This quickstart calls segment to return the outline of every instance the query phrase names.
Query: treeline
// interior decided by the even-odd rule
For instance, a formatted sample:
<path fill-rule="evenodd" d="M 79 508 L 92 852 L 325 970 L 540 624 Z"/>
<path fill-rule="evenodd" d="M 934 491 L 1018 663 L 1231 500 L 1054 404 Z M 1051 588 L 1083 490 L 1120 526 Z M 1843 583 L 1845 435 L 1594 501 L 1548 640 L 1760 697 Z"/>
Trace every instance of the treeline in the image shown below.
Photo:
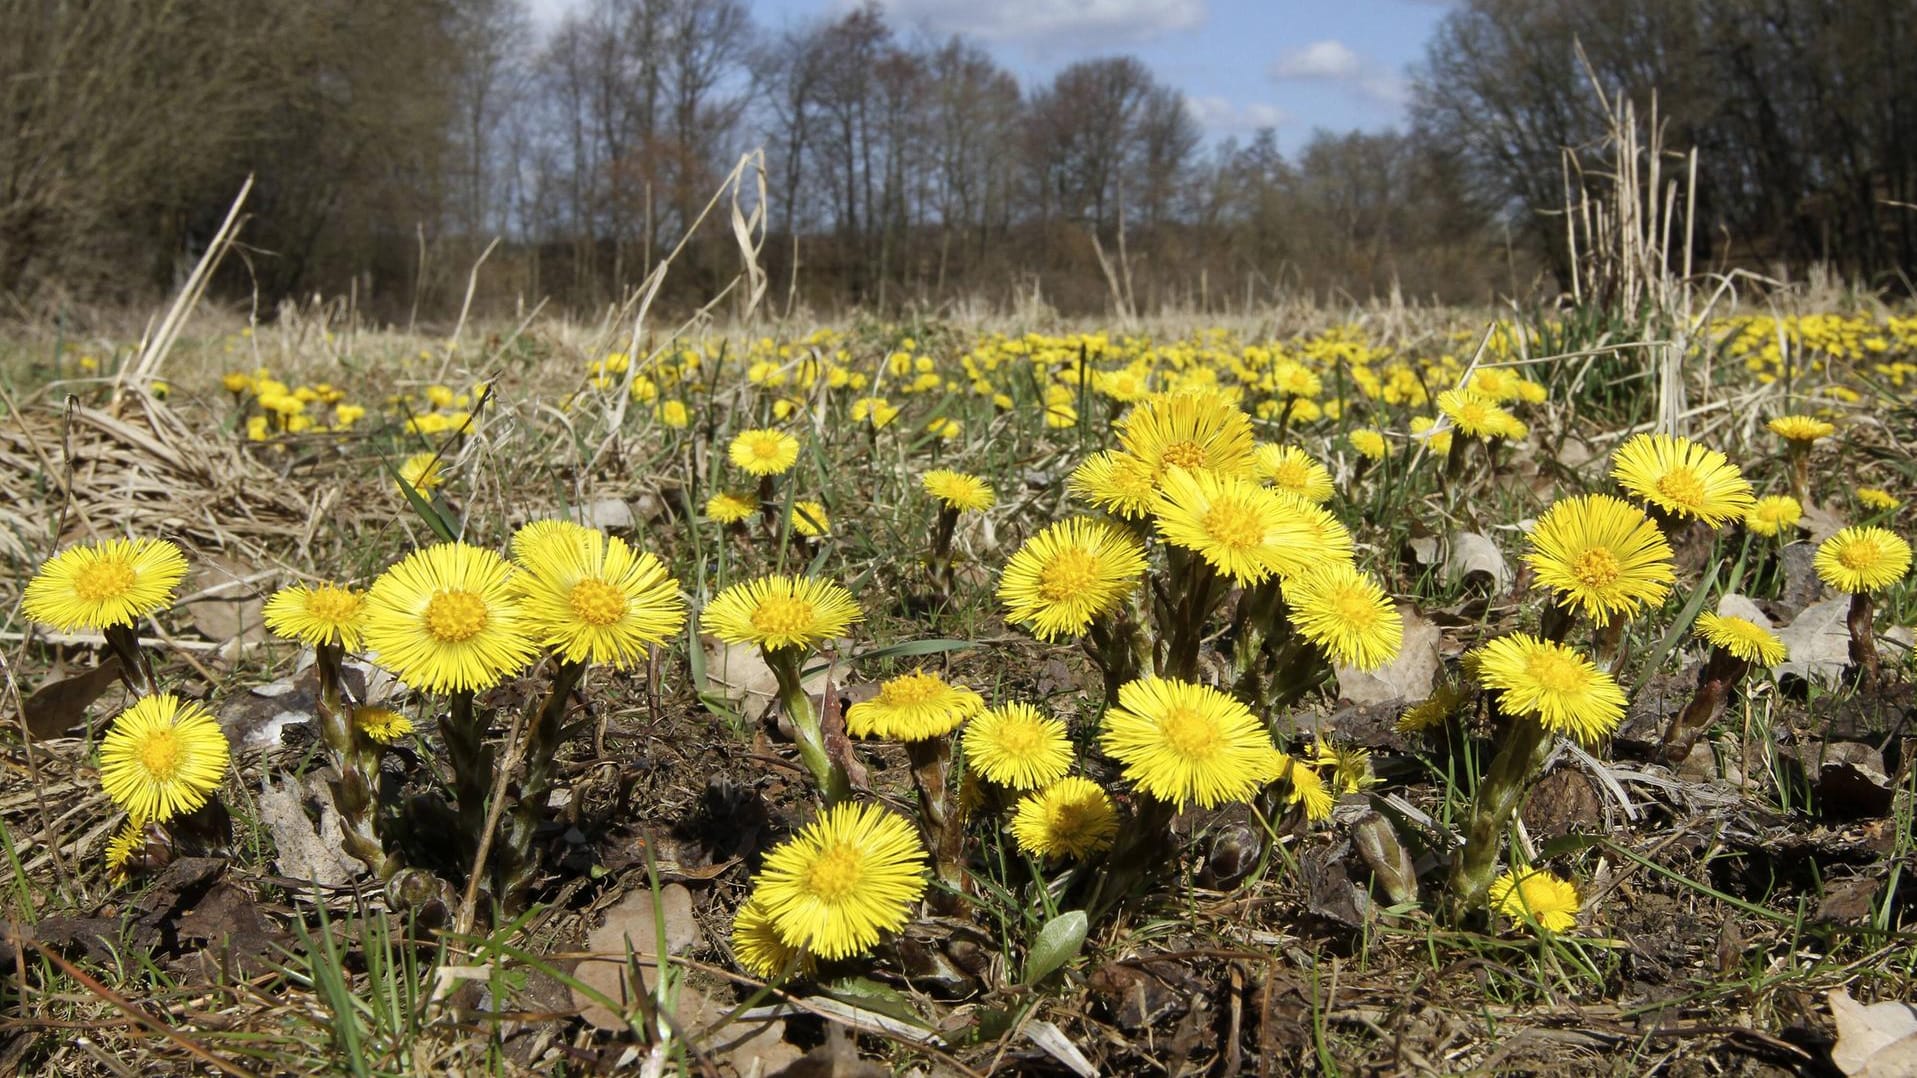
<path fill-rule="evenodd" d="M 496 237 L 480 277 L 482 306 L 540 297 L 586 311 L 623 296 L 680 242 L 741 153 L 764 147 L 767 236 L 762 255 L 775 303 L 881 308 L 1038 295 L 1065 311 L 1106 310 L 1115 291 L 1142 309 L 1174 302 L 1217 309 L 1287 293 L 1479 300 L 1564 275 L 1564 150 L 1591 150 L 1605 129 L 1578 48 L 1606 88 L 1660 108 L 1668 145 L 1700 150 L 1699 260 L 1831 264 L 1877 283 L 1908 281 L 1917 211 L 1917 6 L 1887 0 L 1468 0 L 1447 15 L 1416 77 L 1412 122 L 1404 132 L 1317 134 L 1287 156 L 1271 131 L 1208 143 L 1181 92 L 1130 56 L 1086 60 L 1024 86 L 975 41 L 929 40 L 889 23 L 876 5 L 807 24 L 763 27 L 742 0 L 587 0 L 556 26 L 535 30 L 520 0 L 258 0 L 169 0 L 165 4 L 0 0 L 0 241 L 0 291 L 25 311 L 82 299 L 141 299 L 170 286 L 208 240 L 245 175 L 258 177 L 241 248 L 220 282 L 229 295 L 348 294 L 381 316 L 440 315 L 461 301 L 472 264 Z M 735 273 L 739 257 L 723 217 L 692 235 L 667 281 L 667 302 L 695 303 Z"/>

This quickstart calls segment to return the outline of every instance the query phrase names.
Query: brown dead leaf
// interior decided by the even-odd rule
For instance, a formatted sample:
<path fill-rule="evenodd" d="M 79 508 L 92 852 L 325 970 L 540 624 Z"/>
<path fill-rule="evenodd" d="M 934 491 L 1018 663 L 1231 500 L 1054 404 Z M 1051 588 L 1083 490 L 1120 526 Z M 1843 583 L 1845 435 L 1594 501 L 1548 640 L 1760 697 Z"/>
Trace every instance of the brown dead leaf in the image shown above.
<path fill-rule="evenodd" d="M 274 840 L 280 873 L 288 878 L 312 881 L 323 886 L 336 886 L 348 883 L 358 874 L 359 863 L 344 853 L 341 847 L 343 832 L 329 796 L 310 797 L 292 781 L 266 785 L 257 799 L 259 821 Z M 313 803 L 319 817 L 318 825 L 307 816 L 307 802 Z"/>
<path fill-rule="evenodd" d="M 121 667 L 117 655 L 107 654 L 97 667 L 40 687 L 23 702 L 22 707 L 29 735 L 35 739 L 60 738 L 85 722 L 87 708 L 118 681 Z"/>
<path fill-rule="evenodd" d="M 1854 1000 L 1846 989 L 1838 988 L 1828 997 L 1837 1029 L 1837 1040 L 1832 1052 L 1832 1062 L 1849 1078 L 1887 1078 L 1917 1074 L 1917 1009 L 1906 1003 L 1891 1001 L 1865 1005 Z"/>
<path fill-rule="evenodd" d="M 217 554 L 199 556 L 187 587 L 188 594 L 209 593 L 181 605 L 196 629 L 206 640 L 224 645 L 217 654 L 222 662 L 232 663 L 242 648 L 266 639 L 263 617 L 265 586 L 252 567 Z"/>
<path fill-rule="evenodd" d="M 606 911 L 604 921 L 587 935 L 587 949 L 595 955 L 580 962 L 573 975 L 585 987 L 596 991 L 620 1006 L 616 1013 L 577 987 L 573 991 L 574 1002 L 588 1022 L 609 1032 L 626 1029 L 625 1017 L 640 996 L 652 992 L 643 974 L 654 967 L 661 952 L 659 928 L 663 920 L 665 954 L 684 954 L 702 942 L 703 935 L 693 915 L 690 891 L 679 884 L 669 884 L 661 888 L 657 906 L 651 889 L 634 889 Z M 633 974 L 635 964 L 639 974 L 636 984 Z"/>
<path fill-rule="evenodd" d="M 1494 594 L 1508 586 L 1512 578 L 1512 571 L 1495 541 L 1488 536 L 1476 532 L 1456 531 L 1450 535 L 1448 544 L 1449 550 L 1445 565 L 1445 575 L 1448 580 L 1470 583 L 1477 581 L 1487 583 Z"/>
<path fill-rule="evenodd" d="M 1849 662 L 1849 633 L 1846 621 L 1849 604 L 1849 598 L 1841 596 L 1814 603 L 1802 609 L 1789 624 L 1776 632 L 1788 650 L 1787 658 L 1774 669 L 1778 677 L 1791 675 L 1829 687 L 1837 684 Z"/>
<path fill-rule="evenodd" d="M 1369 672 L 1341 666 L 1335 671 L 1340 699 L 1365 706 L 1424 700 L 1429 695 L 1440 663 L 1439 648 L 1442 634 L 1438 626 L 1422 616 L 1409 604 L 1400 604 L 1399 610 L 1404 625 L 1403 640 L 1398 655 L 1389 663 Z"/>

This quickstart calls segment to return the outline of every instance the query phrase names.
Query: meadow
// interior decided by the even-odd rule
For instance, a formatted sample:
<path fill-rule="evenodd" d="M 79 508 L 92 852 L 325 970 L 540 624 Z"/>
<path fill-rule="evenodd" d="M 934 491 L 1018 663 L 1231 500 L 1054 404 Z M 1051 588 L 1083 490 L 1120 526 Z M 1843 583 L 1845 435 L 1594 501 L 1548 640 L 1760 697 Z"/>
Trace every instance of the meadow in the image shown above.
<path fill-rule="evenodd" d="M 21 326 L 0 343 L 0 587 L 8 717 L 0 795 L 0 1070 L 37 1073 L 662 1074 L 1900 1073 L 1913 1059 L 1913 850 L 1911 501 L 1917 492 L 1917 319 L 1857 291 L 1785 289 L 1725 298 L 1673 332 L 1592 304 L 1474 310 L 1373 303 L 1071 321 L 1037 307 L 997 317 L 646 322 L 616 310 L 597 323 L 546 316 L 400 332 L 325 303 L 252 319 L 209 303 L 119 334 Z"/>

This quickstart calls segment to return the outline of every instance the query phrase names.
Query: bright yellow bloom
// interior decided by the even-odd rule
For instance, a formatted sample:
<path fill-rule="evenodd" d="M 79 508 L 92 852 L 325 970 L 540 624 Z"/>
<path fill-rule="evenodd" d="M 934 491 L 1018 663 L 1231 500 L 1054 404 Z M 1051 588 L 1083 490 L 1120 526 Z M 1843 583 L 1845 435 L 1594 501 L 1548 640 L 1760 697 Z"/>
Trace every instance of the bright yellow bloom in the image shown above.
<path fill-rule="evenodd" d="M 622 539 L 587 529 L 585 541 L 532 544 L 520 561 L 525 571 L 517 577 L 527 632 L 538 642 L 554 649 L 565 661 L 604 663 L 620 669 L 629 669 L 646 658 L 648 645 L 661 645 L 684 629 L 687 609 L 679 594 L 679 583 L 653 553 L 636 551 Z"/>
<path fill-rule="evenodd" d="M 855 703 L 843 714 L 847 732 L 856 737 L 873 737 L 903 741 L 925 741 L 947 734 L 984 708 L 983 698 L 970 688 L 950 684 L 936 674 L 918 670 L 883 681 L 876 696 Z"/>
<path fill-rule="evenodd" d="M 1269 776 L 1274 749 L 1269 734 L 1242 702 L 1212 687 L 1179 680 L 1150 677 L 1130 682 L 1119 688 L 1118 703 L 1103 715 L 1100 748 L 1124 765 L 1124 776 L 1145 793 L 1181 808 L 1194 801 L 1205 808 L 1249 800 Z"/>
<path fill-rule="evenodd" d="M 1333 561 L 1286 580 L 1283 591 L 1294 623 L 1304 637 L 1324 650 L 1334 663 L 1363 670 L 1374 669 L 1394 659 L 1401 645 L 1403 632 L 1402 617 L 1378 584 L 1346 561 Z"/>
<path fill-rule="evenodd" d="M 792 435 L 772 429 L 750 429 L 740 433 L 729 443 L 728 456 L 732 464 L 755 476 L 779 475 L 791 469 L 798 459 L 799 443 Z"/>
<path fill-rule="evenodd" d="M 1744 618 L 1707 613 L 1699 614 L 1693 628 L 1694 634 L 1714 647 L 1723 649 L 1738 658 L 1771 668 L 1786 659 L 1787 647 L 1772 631 Z"/>
<path fill-rule="evenodd" d="M 350 651 L 358 649 L 365 623 L 366 608 L 364 595 L 354 590 L 331 583 L 323 583 L 315 586 L 297 585 L 279 590 L 263 605 L 263 620 L 268 629 L 281 636 L 297 640 L 311 648 L 332 643 Z"/>
<path fill-rule="evenodd" d="M 1261 443 L 1256 447 L 1256 458 L 1259 471 L 1275 487 L 1295 493 L 1314 503 L 1322 504 L 1330 500 L 1334 493 L 1332 477 L 1325 467 L 1296 446 Z"/>
<path fill-rule="evenodd" d="M 180 547 L 163 539 L 113 539 L 75 544 L 43 563 L 24 591 L 21 607 L 28 618 L 61 631 L 96 630 L 111 626 L 128 625 L 167 606 L 188 567 Z"/>
<path fill-rule="evenodd" d="M 1148 464 L 1122 451 L 1106 451 L 1088 457 L 1072 473 L 1067 484 L 1071 493 L 1087 503 L 1122 517 L 1136 518 L 1148 515 L 1158 496 L 1157 480 Z"/>
<path fill-rule="evenodd" d="M 1330 786 L 1339 794 L 1360 792 L 1381 782 L 1372 771 L 1370 751 L 1355 744 L 1339 745 L 1321 738 L 1314 741 L 1310 763 L 1325 775 Z"/>
<path fill-rule="evenodd" d="M 947 507 L 962 512 L 981 512 L 991 507 L 995 500 L 994 492 L 984 479 L 967 473 L 940 469 L 925 473 L 921 478 L 923 488 Z"/>
<path fill-rule="evenodd" d="M 103 856 L 110 881 L 121 884 L 129 877 L 127 866 L 134 856 L 143 850 L 146 838 L 145 825 L 139 818 L 129 817 L 108 842 Z"/>
<path fill-rule="evenodd" d="M 1319 561 L 1321 551 L 1312 546 L 1300 516 L 1287 511 L 1278 494 L 1245 478 L 1222 478 L 1211 471 L 1174 468 L 1162 475 L 1160 497 L 1154 508 L 1156 530 L 1169 543 L 1195 552 L 1216 570 L 1240 584 L 1256 584 L 1275 573 L 1290 576 Z"/>
<path fill-rule="evenodd" d="M 227 739 L 212 715 L 201 705 L 164 693 L 139 699 L 116 718 L 100 745 L 100 778 L 107 795 L 137 822 L 162 821 L 200 808 L 223 779 L 231 757 Z"/>
<path fill-rule="evenodd" d="M 1378 431 L 1371 429 L 1356 429 L 1347 434 L 1347 440 L 1351 447 L 1362 456 L 1373 461 L 1381 460 L 1387 455 L 1388 447 L 1385 437 Z"/>
<path fill-rule="evenodd" d="M 843 803 L 826 809 L 795 836 L 768 853 L 754 893 L 781 939 L 789 946 L 803 949 L 831 961 L 868 951 L 885 933 L 905 926 L 925 889 L 925 852 L 913 825 L 873 804 Z"/>
<path fill-rule="evenodd" d="M 416 551 L 388 569 L 370 588 L 364 642 L 386 668 L 413 688 L 430 692 L 470 691 L 488 688 L 527 665 L 537 651 L 514 593 L 513 571 L 507 561 L 492 551 L 457 542 L 445 542 Z"/>
<path fill-rule="evenodd" d="M 712 520 L 723 525 L 731 525 L 747 519 L 759 511 L 760 504 L 756 494 L 749 492 L 732 492 L 722 491 L 712 495 L 705 504 L 705 515 Z"/>
<path fill-rule="evenodd" d="M 369 739 L 381 745 L 390 745 L 399 738 L 413 732 L 414 726 L 408 717 L 391 709 L 380 707 L 356 707 L 351 714 L 354 726 Z"/>
<path fill-rule="evenodd" d="M 853 623 L 863 620 L 863 613 L 848 591 L 838 583 L 793 575 L 772 575 L 727 587 L 705 608 L 700 618 L 700 628 L 728 643 L 756 644 L 767 650 L 816 645 L 843 635 Z"/>
<path fill-rule="evenodd" d="M 412 454 L 397 468 L 399 489 L 403 495 L 407 486 L 423 496 L 443 485 L 444 481 L 441 456 L 437 453 L 429 451 Z"/>
<path fill-rule="evenodd" d="M 1614 732 L 1624 713 L 1626 700 L 1618 684 L 1578 652 L 1566 646 L 1518 632 L 1492 641 L 1478 651 L 1478 678 L 1485 687 L 1500 691 L 1503 711 L 1514 716 L 1535 716 L 1547 730 L 1572 736 L 1586 744 Z"/>
<path fill-rule="evenodd" d="M 790 525 L 792 530 L 802 536 L 809 538 L 821 538 L 830 533 L 830 519 L 823 504 L 814 500 L 798 500 L 793 502 L 790 517 Z"/>
<path fill-rule="evenodd" d="M 1289 787 L 1286 797 L 1289 804 L 1303 808 L 1307 820 L 1316 822 L 1329 819 L 1337 800 L 1323 778 L 1316 770 L 1288 754 L 1274 751 L 1267 769 L 1270 778 L 1284 780 Z"/>
<path fill-rule="evenodd" d="M 1096 783 L 1078 776 L 1069 776 L 1019 800 L 1009 827 L 1020 849 L 1030 856 L 1041 859 L 1066 857 L 1082 859 L 1111 846 L 1117 833 L 1118 821 L 1112 801 Z"/>
<path fill-rule="evenodd" d="M 1750 532 L 1762 536 L 1775 536 L 1781 532 L 1795 527 L 1803 516 L 1802 506 L 1795 498 L 1788 495 L 1773 495 L 1757 499 L 1745 517 L 1745 525 Z"/>
<path fill-rule="evenodd" d="M 1636 506 L 1608 495 L 1596 494 L 1559 498 L 1542 516 L 1526 539 L 1532 550 L 1524 558 L 1536 571 L 1538 584 L 1555 591 L 1566 606 L 1579 608 L 1595 620 L 1603 620 L 1614 614 L 1631 614 L 1664 601 L 1674 577 L 1673 551 L 1659 528 Z"/>
<path fill-rule="evenodd" d="M 811 954 L 785 943 L 759 897 L 755 892 L 736 910 L 731 933 L 731 941 L 738 964 L 749 974 L 762 979 L 769 979 L 791 964 L 793 973 L 810 974 L 816 964 Z"/>
<path fill-rule="evenodd" d="M 686 404 L 682 400 L 666 400 L 655 407 L 654 414 L 661 424 L 671 429 L 686 429 L 691 421 L 691 414 Z"/>
<path fill-rule="evenodd" d="M 1042 787 L 1062 779 L 1070 769 L 1073 755 L 1065 724 L 1027 703 L 1013 702 L 977 713 L 963 734 L 963 750 L 969 773 L 974 773 L 988 781 L 1013 789 L 1028 790 Z"/>
<path fill-rule="evenodd" d="M 1436 421 L 1432 416 L 1416 416 L 1410 422 L 1409 429 L 1414 438 L 1422 435 L 1430 452 L 1441 456 L 1448 453 L 1452 444 L 1453 434 L 1452 428 L 1448 427 L 1435 431 Z"/>
<path fill-rule="evenodd" d="M 1501 914 L 1520 923 L 1530 922 L 1550 932 L 1563 932 L 1574 927 L 1581 900 L 1575 885 L 1544 870 L 1529 870 L 1520 875 L 1505 873 L 1492 883 L 1489 893 L 1490 904 Z"/>
<path fill-rule="evenodd" d="M 1911 566 L 1912 549 L 1904 539 L 1884 528 L 1872 526 L 1852 526 L 1844 529 L 1821 543 L 1813 559 L 1813 567 L 1825 584 L 1835 590 L 1851 594 L 1864 593 L 1880 590 L 1900 580 Z"/>
<path fill-rule="evenodd" d="M 559 550 L 585 550 L 596 544 L 602 534 L 598 530 L 564 518 L 543 518 L 527 522 L 515 531 L 509 543 L 512 557 L 522 568 L 534 561 L 552 557 Z"/>
<path fill-rule="evenodd" d="M 1744 517 L 1756 504 L 1749 484 L 1723 454 L 1682 437 L 1660 434 L 1640 434 L 1627 441 L 1614 455 L 1612 474 L 1627 491 L 1676 517 L 1694 517 L 1713 527 Z"/>
<path fill-rule="evenodd" d="M 1835 426 L 1826 420 L 1806 415 L 1786 415 L 1771 419 L 1767 425 L 1771 432 L 1791 442 L 1806 445 L 1835 433 Z"/>
<path fill-rule="evenodd" d="M 1450 420 L 1456 430 L 1468 437 L 1485 438 L 1501 438 L 1510 436 L 1518 430 L 1514 425 L 1515 418 L 1494 400 L 1469 391 L 1453 389 L 1440 392 L 1436 401 L 1439 412 Z"/>
<path fill-rule="evenodd" d="M 1889 492 L 1880 488 L 1860 487 L 1854 491 L 1858 504 L 1867 509 L 1883 512 L 1894 511 L 1901 507 L 1902 502 Z"/>
<path fill-rule="evenodd" d="M 1026 541 L 1003 569 L 997 594 L 1009 622 L 1027 626 L 1040 639 L 1050 641 L 1083 634 L 1095 617 L 1110 610 L 1132 592 L 1145 568 L 1145 549 L 1136 539 L 1115 526 L 1091 518 L 1073 518 L 1053 524 Z"/>
<path fill-rule="evenodd" d="M 1418 734 L 1441 727 L 1466 697 L 1466 693 L 1456 686 L 1440 683 L 1427 698 L 1407 709 L 1400 717 L 1395 727 L 1400 734 Z"/>
<path fill-rule="evenodd" d="M 1123 450 L 1144 463 L 1156 477 L 1171 468 L 1208 469 L 1222 476 L 1242 477 L 1250 475 L 1255 465 L 1250 418 L 1221 395 L 1207 392 L 1184 392 L 1150 395 L 1120 420 L 1120 442 Z"/>

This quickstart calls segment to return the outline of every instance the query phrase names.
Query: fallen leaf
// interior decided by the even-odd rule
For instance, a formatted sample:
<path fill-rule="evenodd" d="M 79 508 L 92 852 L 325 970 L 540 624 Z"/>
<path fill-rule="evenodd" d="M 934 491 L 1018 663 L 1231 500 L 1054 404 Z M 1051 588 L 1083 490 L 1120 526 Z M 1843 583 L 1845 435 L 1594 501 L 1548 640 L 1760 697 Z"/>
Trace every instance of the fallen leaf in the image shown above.
<path fill-rule="evenodd" d="M 1827 508 L 1805 503 L 1799 525 L 1808 532 L 1808 542 L 1814 547 L 1847 526 L 1842 518 Z"/>
<path fill-rule="evenodd" d="M 1025 1029 L 1026 1036 L 1036 1045 L 1082 1078 L 1096 1078 L 1101 1072 L 1055 1024 L 1041 1020 L 1027 1022 Z"/>
<path fill-rule="evenodd" d="M 591 501 L 570 511 L 566 515 L 575 521 L 587 527 L 605 530 L 632 529 L 635 519 L 631 506 L 623 500 L 615 498 L 600 498 Z"/>
<path fill-rule="evenodd" d="M 1456 531 L 1449 538 L 1449 552 L 1445 565 L 1445 574 L 1448 580 L 1470 582 L 1473 576 L 1487 578 L 1492 591 L 1499 591 L 1508 585 L 1512 577 L 1512 571 L 1494 540 L 1484 534 L 1468 531 Z"/>
<path fill-rule="evenodd" d="M 1727 592 L 1721 598 L 1716 612 L 1721 616 L 1742 618 L 1768 629 L 1773 627 L 1773 622 L 1757 604 L 1748 597 L 1740 594 Z"/>
<path fill-rule="evenodd" d="M 1837 1029 L 1837 1040 L 1832 1052 L 1832 1062 L 1849 1078 L 1887 1078 L 1917 1074 L 1917 1008 L 1893 1000 L 1865 1006 L 1853 999 L 1846 989 L 1838 988 L 1828 996 Z"/>
<path fill-rule="evenodd" d="M 42 686 L 24 700 L 22 707 L 29 735 L 36 739 L 59 738 L 85 722 L 87 708 L 118 682 L 121 667 L 117 656 L 108 654 L 97 666 L 84 672 Z"/>
<path fill-rule="evenodd" d="M 632 1002 L 653 989 L 645 983 L 644 971 L 654 967 L 661 952 L 659 930 L 663 921 L 666 954 L 685 954 L 701 942 L 704 937 L 693 915 L 690 891 L 679 884 L 668 884 L 660 889 L 657 906 L 650 888 L 634 889 L 606 911 L 603 922 L 588 933 L 587 948 L 595 956 L 581 961 L 573 972 L 576 980 L 620 1006 L 617 1013 L 577 987 L 573 992 L 574 1003 L 588 1022 L 602 1029 L 615 1032 L 626 1029 L 625 1013 L 630 1013 Z M 639 983 L 633 983 L 633 963 L 639 965 Z"/>
<path fill-rule="evenodd" d="M 1835 686 L 1849 662 L 1849 634 L 1846 622 L 1849 604 L 1849 597 L 1838 597 L 1811 604 L 1806 607 L 1786 626 L 1776 633 L 1788 649 L 1788 658 L 1774 669 L 1778 678 L 1793 675 L 1804 680 L 1828 686 Z"/>
<path fill-rule="evenodd" d="M 308 799 L 300 788 L 290 782 L 265 785 L 257 800 L 259 821 L 274 840 L 280 874 L 289 878 L 310 881 L 325 886 L 339 886 L 350 882 L 357 875 L 360 865 L 341 850 L 342 832 L 338 817 L 328 796 L 314 798 L 320 819 L 317 826 L 306 814 L 305 804 Z"/>
<path fill-rule="evenodd" d="M 1438 626 L 1422 616 L 1411 606 L 1400 604 L 1399 610 L 1404 626 L 1403 639 L 1399 652 L 1391 661 L 1376 669 L 1365 671 L 1349 667 L 1337 667 L 1335 671 L 1340 699 L 1361 705 L 1375 705 L 1422 700 L 1429 696 L 1440 663 L 1439 648 L 1442 634 Z"/>
<path fill-rule="evenodd" d="M 264 586 L 251 566 L 214 554 L 196 557 L 196 568 L 187 587 L 189 593 L 212 593 L 182 605 L 196 629 L 205 640 L 224 645 L 216 654 L 221 661 L 229 664 L 237 658 L 243 648 L 267 639 L 263 619 Z"/>

